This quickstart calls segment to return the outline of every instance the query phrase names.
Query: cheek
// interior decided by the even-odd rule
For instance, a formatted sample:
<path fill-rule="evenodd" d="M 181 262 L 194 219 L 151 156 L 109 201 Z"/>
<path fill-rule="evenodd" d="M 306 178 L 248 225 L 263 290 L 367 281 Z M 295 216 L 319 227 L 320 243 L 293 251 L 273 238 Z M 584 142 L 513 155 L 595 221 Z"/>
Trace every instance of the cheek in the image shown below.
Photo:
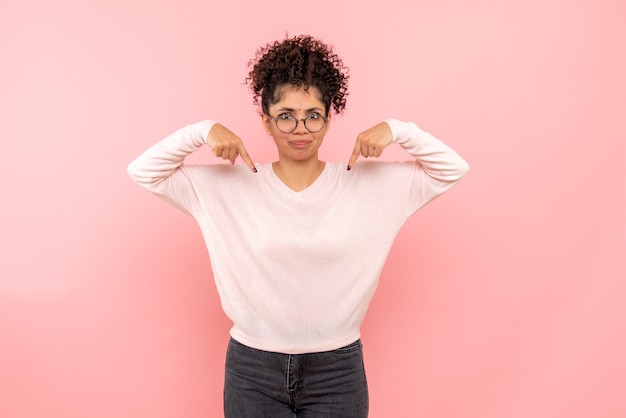
<path fill-rule="evenodd" d="M 279 132 L 273 131 L 275 132 L 271 132 L 271 135 L 276 143 L 278 144 L 280 143 L 287 142 L 289 136 L 290 135 Z"/>
<path fill-rule="evenodd" d="M 328 132 L 329 128 L 328 124 L 324 129 L 317 134 L 320 141 L 322 141 Z"/>

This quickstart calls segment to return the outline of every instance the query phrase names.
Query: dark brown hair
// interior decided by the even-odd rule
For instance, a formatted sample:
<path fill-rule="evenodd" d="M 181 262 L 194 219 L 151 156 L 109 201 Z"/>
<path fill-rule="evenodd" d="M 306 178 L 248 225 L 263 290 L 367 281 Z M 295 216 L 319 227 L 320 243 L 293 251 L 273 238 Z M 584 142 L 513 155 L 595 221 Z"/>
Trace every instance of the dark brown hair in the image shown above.
<path fill-rule="evenodd" d="M 348 77 L 348 68 L 344 66 L 342 60 L 337 56 L 332 47 L 308 35 L 300 35 L 265 45 L 257 50 L 255 58 L 249 62 L 250 71 L 246 82 L 250 87 L 253 93 L 254 103 L 258 105 L 260 100 L 263 113 L 268 113 L 269 106 L 279 101 L 283 91 L 282 87 L 289 85 L 300 86 L 306 89 L 312 86 L 318 89 L 321 94 L 321 100 L 325 104 L 327 114 L 330 110 L 331 104 L 336 113 L 342 113 L 346 104 Z"/>

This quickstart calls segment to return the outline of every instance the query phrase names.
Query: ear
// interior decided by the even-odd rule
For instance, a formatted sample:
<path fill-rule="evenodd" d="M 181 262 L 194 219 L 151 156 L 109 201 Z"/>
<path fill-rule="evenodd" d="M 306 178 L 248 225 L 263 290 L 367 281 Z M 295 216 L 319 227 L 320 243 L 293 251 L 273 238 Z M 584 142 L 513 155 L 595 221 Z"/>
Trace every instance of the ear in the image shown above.
<path fill-rule="evenodd" d="M 332 112 L 329 112 L 327 116 L 327 122 L 325 128 L 324 126 L 324 131 L 327 132 L 331 124 L 332 118 Z"/>
<path fill-rule="evenodd" d="M 270 117 L 263 113 L 260 114 L 263 126 L 267 134 L 271 136 L 272 135 L 271 126 L 271 121 Z"/>

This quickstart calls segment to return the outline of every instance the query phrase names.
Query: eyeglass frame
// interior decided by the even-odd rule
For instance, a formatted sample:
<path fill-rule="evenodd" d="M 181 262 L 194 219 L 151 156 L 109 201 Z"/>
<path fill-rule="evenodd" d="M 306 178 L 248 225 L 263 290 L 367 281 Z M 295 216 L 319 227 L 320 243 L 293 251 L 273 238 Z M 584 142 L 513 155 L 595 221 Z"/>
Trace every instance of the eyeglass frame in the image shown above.
<path fill-rule="evenodd" d="M 328 121 L 328 117 L 323 115 L 319 113 L 318 114 L 324 121 L 324 123 L 320 129 L 316 131 L 311 131 L 306 125 L 306 120 L 310 118 L 310 115 L 305 118 L 301 119 L 296 118 L 290 115 L 290 118 L 296 119 L 296 124 L 293 129 L 293 130 L 286 132 L 282 130 L 278 127 L 277 121 L 280 119 L 280 115 L 277 117 L 273 117 L 266 113 L 264 114 L 274 121 L 276 128 L 281 132 L 287 134 L 293 133 L 298 127 L 299 122 L 302 121 L 305 128 L 308 132 L 313 133 L 317 133 L 323 130 L 326 126 Z M 317 113 L 316 111 L 311 113 Z"/>

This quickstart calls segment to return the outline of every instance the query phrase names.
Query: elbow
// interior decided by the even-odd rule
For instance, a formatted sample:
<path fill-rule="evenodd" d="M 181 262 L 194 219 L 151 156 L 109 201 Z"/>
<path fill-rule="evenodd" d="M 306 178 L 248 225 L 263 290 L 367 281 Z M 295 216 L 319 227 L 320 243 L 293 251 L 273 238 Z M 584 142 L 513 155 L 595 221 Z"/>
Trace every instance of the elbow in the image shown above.
<path fill-rule="evenodd" d="M 447 181 L 457 182 L 461 180 L 469 171 L 469 165 L 466 161 L 459 157 L 459 160 L 455 163 L 453 168 L 448 171 Z"/>
<path fill-rule="evenodd" d="M 127 173 L 131 178 L 132 180 L 136 182 L 138 177 L 138 171 L 136 166 L 135 161 L 132 161 L 126 168 Z"/>
<path fill-rule="evenodd" d="M 461 160 L 459 167 L 459 179 L 463 178 L 469 171 L 470 167 L 468 162 L 464 160 Z"/>
<path fill-rule="evenodd" d="M 153 179 L 149 176 L 138 161 L 135 160 L 129 164 L 126 168 L 127 173 L 134 182 L 144 187 L 146 187 L 151 183 Z"/>

